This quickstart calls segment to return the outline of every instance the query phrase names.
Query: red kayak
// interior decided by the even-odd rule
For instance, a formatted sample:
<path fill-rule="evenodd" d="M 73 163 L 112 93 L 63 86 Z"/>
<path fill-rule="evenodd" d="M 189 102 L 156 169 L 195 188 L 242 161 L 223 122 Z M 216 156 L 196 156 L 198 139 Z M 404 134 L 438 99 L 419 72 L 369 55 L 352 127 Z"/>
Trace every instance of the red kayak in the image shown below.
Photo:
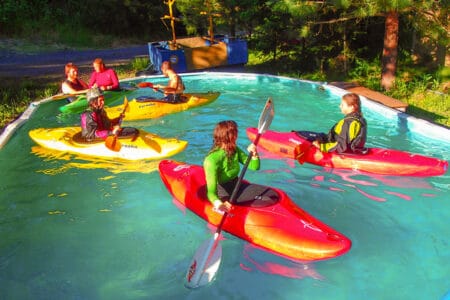
<path fill-rule="evenodd" d="M 374 148 L 369 148 L 366 154 L 340 154 L 332 152 L 328 153 L 323 153 L 305 138 L 295 132 L 279 132 L 267 130 L 260 138 L 258 146 L 278 156 L 296 159 L 301 163 L 306 162 L 317 165 L 330 168 L 350 169 L 379 174 L 386 175 L 421 176 L 435 176 L 442 175 L 448 170 L 448 162 L 444 160 L 420 155 L 392 149 Z M 257 128 L 247 128 L 247 135 L 252 142 L 257 134 Z"/>
<path fill-rule="evenodd" d="M 243 204 L 235 204 L 222 226 L 224 230 L 255 245 L 291 259 L 306 261 L 329 259 L 346 253 L 351 247 L 351 242 L 348 238 L 312 216 L 300 208 L 282 191 L 278 189 L 266 187 L 276 196 L 269 201 L 262 199 L 247 201 Z M 183 205 L 214 226 L 218 226 L 223 215 L 213 210 L 213 205 L 206 199 L 206 182 L 203 167 L 170 160 L 162 160 L 159 165 L 160 176 L 170 193 Z"/>

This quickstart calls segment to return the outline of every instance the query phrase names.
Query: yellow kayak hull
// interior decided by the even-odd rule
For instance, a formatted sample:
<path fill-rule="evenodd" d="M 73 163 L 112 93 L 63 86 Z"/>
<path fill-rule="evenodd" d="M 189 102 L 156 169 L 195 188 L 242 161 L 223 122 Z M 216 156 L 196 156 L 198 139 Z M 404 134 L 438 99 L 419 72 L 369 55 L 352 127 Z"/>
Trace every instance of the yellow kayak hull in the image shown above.
<path fill-rule="evenodd" d="M 179 103 L 171 103 L 158 99 L 141 100 L 135 99 L 128 102 L 128 107 L 125 113 L 124 121 L 148 119 L 157 118 L 167 114 L 176 113 L 192 108 L 208 104 L 216 100 L 220 96 L 220 92 L 209 92 L 207 93 L 186 93 L 181 97 L 185 97 L 186 101 Z M 104 108 L 110 118 L 116 118 L 123 112 L 123 104 L 117 106 Z"/>
<path fill-rule="evenodd" d="M 120 151 L 112 151 L 105 145 L 105 141 L 100 139 L 90 142 L 85 142 L 78 137 L 81 131 L 81 127 L 63 127 L 61 128 L 40 128 L 29 131 L 29 135 L 33 141 L 43 147 L 60 151 L 96 157 L 119 159 L 133 161 L 147 159 L 160 159 L 172 156 L 184 150 L 187 146 L 187 141 L 180 140 L 173 138 L 164 138 L 152 133 L 141 130 L 139 130 L 139 135 L 130 137 L 121 137 L 117 139 L 121 146 Z"/>

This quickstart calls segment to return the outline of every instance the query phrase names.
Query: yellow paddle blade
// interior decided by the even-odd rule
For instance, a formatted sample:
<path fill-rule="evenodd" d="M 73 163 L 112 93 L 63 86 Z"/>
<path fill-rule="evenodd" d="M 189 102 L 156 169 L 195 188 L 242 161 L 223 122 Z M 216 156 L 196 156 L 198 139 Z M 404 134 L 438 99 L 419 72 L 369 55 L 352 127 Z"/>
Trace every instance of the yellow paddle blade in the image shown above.
<path fill-rule="evenodd" d="M 156 152 L 161 153 L 161 146 L 150 136 L 152 135 L 146 134 L 143 139 L 146 144 L 156 151 Z"/>

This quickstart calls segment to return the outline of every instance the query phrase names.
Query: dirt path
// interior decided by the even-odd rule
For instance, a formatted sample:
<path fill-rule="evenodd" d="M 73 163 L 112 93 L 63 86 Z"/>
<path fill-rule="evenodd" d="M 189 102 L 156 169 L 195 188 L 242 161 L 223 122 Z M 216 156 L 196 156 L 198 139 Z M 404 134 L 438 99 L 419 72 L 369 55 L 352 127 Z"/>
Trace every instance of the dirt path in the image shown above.
<path fill-rule="evenodd" d="M 95 50 L 87 50 L 83 51 L 67 50 L 36 54 L 19 54 L 4 50 L 0 52 L 0 77 L 11 77 L 15 78 L 36 77 L 61 78 L 64 77 L 64 65 L 68 62 L 72 62 L 79 66 L 80 74 L 90 74 L 92 71 L 92 61 L 99 56 L 103 59 L 106 65 L 111 67 L 123 64 L 129 63 L 134 57 L 139 56 L 148 55 L 148 45 L 141 46 L 133 46 L 122 48 Z"/>

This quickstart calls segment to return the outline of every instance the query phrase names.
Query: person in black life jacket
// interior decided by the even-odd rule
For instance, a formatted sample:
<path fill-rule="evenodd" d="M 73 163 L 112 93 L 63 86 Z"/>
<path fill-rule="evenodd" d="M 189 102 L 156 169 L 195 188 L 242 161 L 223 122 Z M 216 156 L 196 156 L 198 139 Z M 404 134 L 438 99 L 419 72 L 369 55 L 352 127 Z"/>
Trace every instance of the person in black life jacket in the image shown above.
<path fill-rule="evenodd" d="M 332 127 L 328 134 L 319 134 L 319 138 L 312 142 L 312 144 L 323 152 L 351 153 L 364 154 L 367 152 L 367 148 L 365 148 L 365 144 L 367 136 L 367 123 L 361 111 L 361 102 L 359 96 L 354 93 L 348 93 L 343 96 L 340 105 L 341 112 L 346 116 Z"/>
<path fill-rule="evenodd" d="M 136 128 L 127 127 L 121 128 L 120 125 L 123 115 L 113 119 L 109 119 L 104 108 L 104 97 L 102 92 L 99 87 L 94 87 L 89 89 L 86 95 L 88 103 L 88 108 L 81 116 L 81 125 L 82 131 L 81 136 L 87 141 L 91 141 L 98 138 L 105 139 L 110 135 L 127 136 L 139 134 Z"/>

